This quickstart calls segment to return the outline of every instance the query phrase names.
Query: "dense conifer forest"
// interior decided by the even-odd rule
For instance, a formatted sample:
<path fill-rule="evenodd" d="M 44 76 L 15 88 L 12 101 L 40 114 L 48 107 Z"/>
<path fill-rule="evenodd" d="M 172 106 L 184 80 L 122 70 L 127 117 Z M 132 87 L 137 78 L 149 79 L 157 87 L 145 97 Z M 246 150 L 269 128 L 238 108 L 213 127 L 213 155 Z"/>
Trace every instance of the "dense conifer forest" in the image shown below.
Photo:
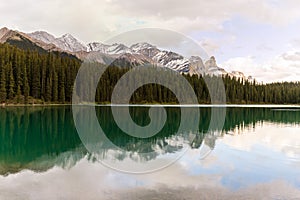
<path fill-rule="evenodd" d="M 24 50 L 8 44 L 0 44 L 0 103 L 15 104 L 67 103 L 71 102 L 74 81 L 82 61 L 73 56 L 56 52 L 42 52 L 35 50 Z M 223 79 L 226 91 L 227 103 L 254 103 L 277 104 L 300 104 L 300 82 L 288 82 L 265 84 L 260 84 L 230 77 L 225 75 Z M 131 99 L 131 103 L 177 103 L 176 98 L 172 92 L 166 88 L 162 86 L 154 84 L 148 84 L 138 89 L 133 95 Z M 114 86 L 122 75 L 126 73 L 130 68 L 112 66 L 107 68 L 104 74 L 100 79 L 98 85 L 95 99 L 97 103 L 103 103 L 110 102 L 111 96 Z M 186 79 L 190 82 L 198 98 L 199 103 L 210 103 L 209 93 L 203 77 L 184 75 Z M 208 77 L 212 79 L 215 77 Z"/>

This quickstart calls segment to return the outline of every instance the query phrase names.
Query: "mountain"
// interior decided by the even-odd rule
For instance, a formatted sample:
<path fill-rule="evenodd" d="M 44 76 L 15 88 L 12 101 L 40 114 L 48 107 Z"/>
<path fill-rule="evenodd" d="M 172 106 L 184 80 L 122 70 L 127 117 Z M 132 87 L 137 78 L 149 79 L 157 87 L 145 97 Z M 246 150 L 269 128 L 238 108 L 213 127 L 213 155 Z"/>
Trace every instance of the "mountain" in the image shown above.
<path fill-rule="evenodd" d="M 52 35 L 44 31 L 35 31 L 37 32 L 29 33 L 28 36 L 30 36 L 30 37 L 48 44 L 52 44 L 64 51 L 70 52 L 73 53 L 83 51 L 87 51 L 87 46 L 82 43 L 70 34 L 65 34 L 62 36 L 58 38 L 56 38 Z"/>
<path fill-rule="evenodd" d="M 0 29 L 0 43 L 8 43 L 19 48 L 27 50 L 37 50 L 38 52 L 57 51 L 64 51 L 62 50 L 53 44 L 49 43 L 46 43 L 40 40 L 35 39 L 29 36 L 30 35 L 17 31 L 7 29 L 9 28 L 3 27 L 5 28 Z"/>
<path fill-rule="evenodd" d="M 206 74 L 219 76 L 228 74 L 228 76 L 245 79 L 252 79 L 252 77 L 247 77 L 241 72 L 236 71 L 230 72 L 225 71 L 223 68 L 218 67 L 215 57 L 213 56 L 204 62 L 200 56 L 193 56 L 187 58 L 175 52 L 164 50 L 162 50 L 151 44 L 144 42 L 134 44 L 129 47 L 123 44 L 116 43 L 111 45 L 97 42 L 93 42 L 86 45 L 81 42 L 70 34 L 65 34 L 60 37 L 56 37 L 44 31 L 38 31 L 26 34 L 18 31 L 9 30 L 8 28 L 2 28 L 0 31 L 0 43 L 9 43 L 23 49 L 32 49 L 40 52 L 53 51 L 64 52 L 75 56 L 82 60 L 84 60 L 90 53 L 97 53 L 97 61 L 104 64 L 123 66 L 136 66 L 146 64 L 150 64 L 168 68 L 182 73 L 186 73 L 200 75 Z"/>
<path fill-rule="evenodd" d="M 35 31 L 37 32 L 30 33 L 27 35 L 31 37 L 32 38 L 36 38 L 34 39 L 39 40 L 41 41 L 49 44 L 53 43 L 56 39 L 54 36 L 44 31 Z"/>
<path fill-rule="evenodd" d="M 94 51 L 115 57 L 118 60 L 122 59 L 122 62 L 117 61 L 116 63 L 135 63 L 135 66 L 137 63 L 142 64 L 154 64 L 158 66 L 166 67 L 171 69 L 183 73 L 196 74 L 198 75 L 205 74 L 218 75 L 216 76 L 229 74 L 231 76 L 243 77 L 246 79 L 242 72 L 227 73 L 224 69 L 217 66 L 216 60 L 213 56 L 208 60 L 204 64 L 202 60 L 199 56 L 191 56 L 190 58 L 186 58 L 181 55 L 171 51 L 160 50 L 155 46 L 145 42 L 141 43 L 136 43 L 129 47 L 122 44 L 107 45 L 100 43 L 92 43 L 88 44 L 88 48 L 90 52 L 94 52 Z M 136 62 L 133 61 L 136 59 Z"/>
<path fill-rule="evenodd" d="M 212 74 L 217 76 L 222 75 L 226 75 L 227 73 L 224 69 L 217 66 L 216 60 L 214 56 L 211 56 L 210 59 L 205 62 L 205 72 L 208 74 Z"/>
<path fill-rule="evenodd" d="M 191 56 L 189 60 L 190 63 L 189 68 L 189 74 L 192 75 L 194 74 L 199 75 L 204 74 L 206 72 L 205 67 L 205 66 L 202 59 L 200 58 L 202 57 L 196 56 Z"/>
<path fill-rule="evenodd" d="M 4 42 L 6 37 L 3 37 L 9 33 L 7 32 L 11 32 L 10 31 L 8 28 L 4 27 L 5 28 L 1 28 L 0 31 L 0 43 L 3 43 Z"/>
<path fill-rule="evenodd" d="M 100 43 L 95 42 L 93 43 L 89 43 L 87 46 L 88 51 L 94 51 L 103 53 L 108 54 L 124 54 L 128 53 L 131 54 L 134 52 L 129 48 L 123 44 L 120 44 L 116 43 L 111 45 L 107 45 Z"/>
<path fill-rule="evenodd" d="M 160 50 L 155 46 L 145 42 L 141 42 L 143 43 L 137 43 L 132 45 L 130 48 L 133 52 L 141 54 L 150 58 L 153 58 L 156 54 L 160 52 L 162 50 Z"/>
<path fill-rule="evenodd" d="M 151 59 L 147 57 L 140 54 L 126 53 L 118 55 L 117 55 L 115 59 L 111 65 L 126 67 L 137 66 L 152 64 L 155 64 Z"/>

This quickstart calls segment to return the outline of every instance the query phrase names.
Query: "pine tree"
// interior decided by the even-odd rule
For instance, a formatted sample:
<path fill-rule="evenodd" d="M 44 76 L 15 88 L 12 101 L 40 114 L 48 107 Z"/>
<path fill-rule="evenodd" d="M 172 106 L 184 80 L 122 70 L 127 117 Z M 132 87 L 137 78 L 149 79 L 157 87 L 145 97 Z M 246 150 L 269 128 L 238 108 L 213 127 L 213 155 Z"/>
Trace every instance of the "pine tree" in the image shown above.
<path fill-rule="evenodd" d="M 41 91 L 40 93 L 41 88 L 40 71 L 40 63 L 38 61 L 38 55 L 35 55 L 37 54 L 36 52 L 34 56 L 33 58 L 32 75 L 32 82 L 31 89 L 32 95 L 35 99 L 39 99 L 41 96 L 40 97 Z"/>
<path fill-rule="evenodd" d="M 27 75 L 27 70 L 25 65 L 23 75 L 24 84 L 23 82 L 24 86 L 23 89 L 24 99 L 24 103 L 27 104 L 28 104 L 28 100 L 29 94 L 30 90 L 29 92 L 29 87 Z"/>
<path fill-rule="evenodd" d="M 53 84 L 52 93 L 53 97 L 52 100 L 53 102 L 57 102 L 58 100 L 58 77 L 56 72 L 54 70 L 53 73 Z"/>
<path fill-rule="evenodd" d="M 20 103 L 21 97 L 21 89 L 19 83 L 17 86 L 16 99 L 17 103 Z"/>
<path fill-rule="evenodd" d="M 5 68 L 2 64 L 1 66 L 2 70 L 1 68 L 0 81 L 0 103 L 4 103 L 6 100 L 7 95 L 6 90 L 6 77 Z"/>
<path fill-rule="evenodd" d="M 63 66 L 62 66 L 60 71 L 60 75 L 59 78 L 60 76 L 59 80 L 60 78 L 59 83 L 59 100 L 61 103 L 65 103 L 65 75 Z"/>
<path fill-rule="evenodd" d="M 14 79 L 12 66 L 10 62 L 8 67 L 9 71 L 9 75 L 8 90 L 9 88 L 8 95 L 8 99 L 11 99 L 11 101 L 14 97 L 15 93 L 14 89 L 15 87 L 15 83 Z"/>
<path fill-rule="evenodd" d="M 52 77 L 46 79 L 46 85 L 45 98 L 46 103 L 47 102 L 51 102 L 51 89 L 52 87 L 51 82 L 51 78 Z"/>

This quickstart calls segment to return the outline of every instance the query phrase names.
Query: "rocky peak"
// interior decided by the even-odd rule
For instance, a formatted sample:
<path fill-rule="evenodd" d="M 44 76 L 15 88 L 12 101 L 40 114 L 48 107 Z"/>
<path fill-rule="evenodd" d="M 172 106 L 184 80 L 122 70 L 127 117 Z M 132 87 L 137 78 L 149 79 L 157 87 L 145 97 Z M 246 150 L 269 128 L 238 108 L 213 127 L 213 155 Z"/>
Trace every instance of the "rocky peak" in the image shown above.
<path fill-rule="evenodd" d="M 70 34 L 68 33 L 66 34 L 65 34 L 56 40 L 55 43 L 56 44 L 61 48 L 67 51 L 74 52 L 83 51 L 87 51 L 87 47 Z"/>
<path fill-rule="evenodd" d="M 65 38 L 72 38 L 76 39 L 69 33 L 64 34 L 62 37 Z"/>
<path fill-rule="evenodd" d="M 213 68 L 218 68 L 215 57 L 213 56 L 211 56 L 210 59 L 205 62 L 205 65 L 206 69 Z"/>
<path fill-rule="evenodd" d="M 6 32 L 10 30 L 6 27 L 4 27 L 0 29 L 0 32 Z"/>
<path fill-rule="evenodd" d="M 8 28 L 4 27 L 5 28 L 1 28 L 0 31 L 0 41 L 2 41 L 2 39 L 10 30 Z"/>
<path fill-rule="evenodd" d="M 68 33 L 67 33 L 63 35 L 59 38 L 58 39 L 67 41 L 72 42 L 79 42 L 74 36 Z"/>
<path fill-rule="evenodd" d="M 87 45 L 88 49 L 88 51 L 97 51 L 104 52 L 104 49 L 109 45 L 106 45 L 101 43 L 95 42 L 91 42 L 93 43 L 90 43 Z"/>
<path fill-rule="evenodd" d="M 195 74 L 199 75 L 204 73 L 205 69 L 203 62 L 204 61 L 200 58 L 202 57 L 196 56 L 191 56 L 189 60 L 190 63 L 189 68 L 189 74 L 191 75 Z"/>

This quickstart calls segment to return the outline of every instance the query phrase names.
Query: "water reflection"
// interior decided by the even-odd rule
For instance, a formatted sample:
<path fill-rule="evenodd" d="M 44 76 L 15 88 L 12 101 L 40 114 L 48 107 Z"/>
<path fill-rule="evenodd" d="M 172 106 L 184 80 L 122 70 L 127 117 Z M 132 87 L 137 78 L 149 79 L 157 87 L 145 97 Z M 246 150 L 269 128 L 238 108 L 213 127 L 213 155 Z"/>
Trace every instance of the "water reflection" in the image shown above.
<path fill-rule="evenodd" d="M 192 150 L 202 149 L 204 145 L 209 149 L 216 148 L 218 139 L 222 138 L 227 139 L 226 135 L 245 133 L 251 134 L 257 127 L 262 127 L 267 123 L 278 125 L 282 124 L 294 127 L 298 127 L 300 120 L 300 112 L 282 109 L 262 108 L 227 108 L 226 120 L 222 130 L 210 130 L 208 133 L 211 116 L 211 108 L 184 108 L 187 109 L 200 109 L 200 115 L 199 130 L 194 130 L 188 129 L 181 132 L 177 132 L 180 121 L 180 109 L 171 107 L 166 109 L 168 118 L 164 127 L 157 135 L 147 138 L 140 139 L 126 134 L 117 126 L 113 119 L 110 106 L 105 106 L 97 107 L 98 119 L 107 137 L 116 146 L 127 151 L 127 153 L 121 153 L 109 145 L 102 144 L 101 149 L 94 154 L 88 153 L 82 144 L 75 129 L 70 107 L 66 106 L 60 106 L 56 107 L 9 107 L 0 109 L 0 174 L 5 175 L 18 172 L 24 169 L 28 169 L 39 172 L 48 170 L 54 166 L 60 166 L 68 169 L 75 165 L 78 161 L 85 157 L 91 162 L 96 161 L 95 157 L 105 159 L 111 159 L 126 163 L 128 159 L 135 162 L 145 162 L 154 160 L 158 157 L 162 157 L 165 159 L 182 151 L 185 144 Z M 130 113 L 134 121 L 143 127 L 149 123 L 148 107 L 130 107 Z M 294 154 L 299 152 L 299 143 L 291 143 L 290 147 L 285 147 L 285 151 L 289 152 L 293 150 Z M 284 139 L 289 136 L 280 133 L 276 136 L 278 141 L 285 141 Z M 152 152 L 144 157 L 137 157 L 136 152 Z M 293 140 L 299 139 L 297 134 Z M 234 139 L 229 139 L 229 143 L 234 141 Z M 259 140 L 259 136 L 252 139 Z M 193 115 L 192 117 L 186 121 L 193 120 Z M 120 114 L 123 112 L 120 107 Z M 271 145 L 276 143 L 272 142 Z"/>
<path fill-rule="evenodd" d="M 41 158 L 45 158 L 45 160 L 54 159 L 61 153 L 77 148 L 80 144 L 80 140 L 75 130 L 73 122 L 70 118 L 71 114 L 70 109 L 63 107 L 57 108 L 59 107 L 9 107 L 9 108 L 0 108 L 0 169 L 0 173 L 3 174 L 16 172 L 27 168 L 39 171 L 45 169 L 45 166 L 38 167 L 35 162 Z M 46 168 L 53 167 L 53 165 Z"/>

